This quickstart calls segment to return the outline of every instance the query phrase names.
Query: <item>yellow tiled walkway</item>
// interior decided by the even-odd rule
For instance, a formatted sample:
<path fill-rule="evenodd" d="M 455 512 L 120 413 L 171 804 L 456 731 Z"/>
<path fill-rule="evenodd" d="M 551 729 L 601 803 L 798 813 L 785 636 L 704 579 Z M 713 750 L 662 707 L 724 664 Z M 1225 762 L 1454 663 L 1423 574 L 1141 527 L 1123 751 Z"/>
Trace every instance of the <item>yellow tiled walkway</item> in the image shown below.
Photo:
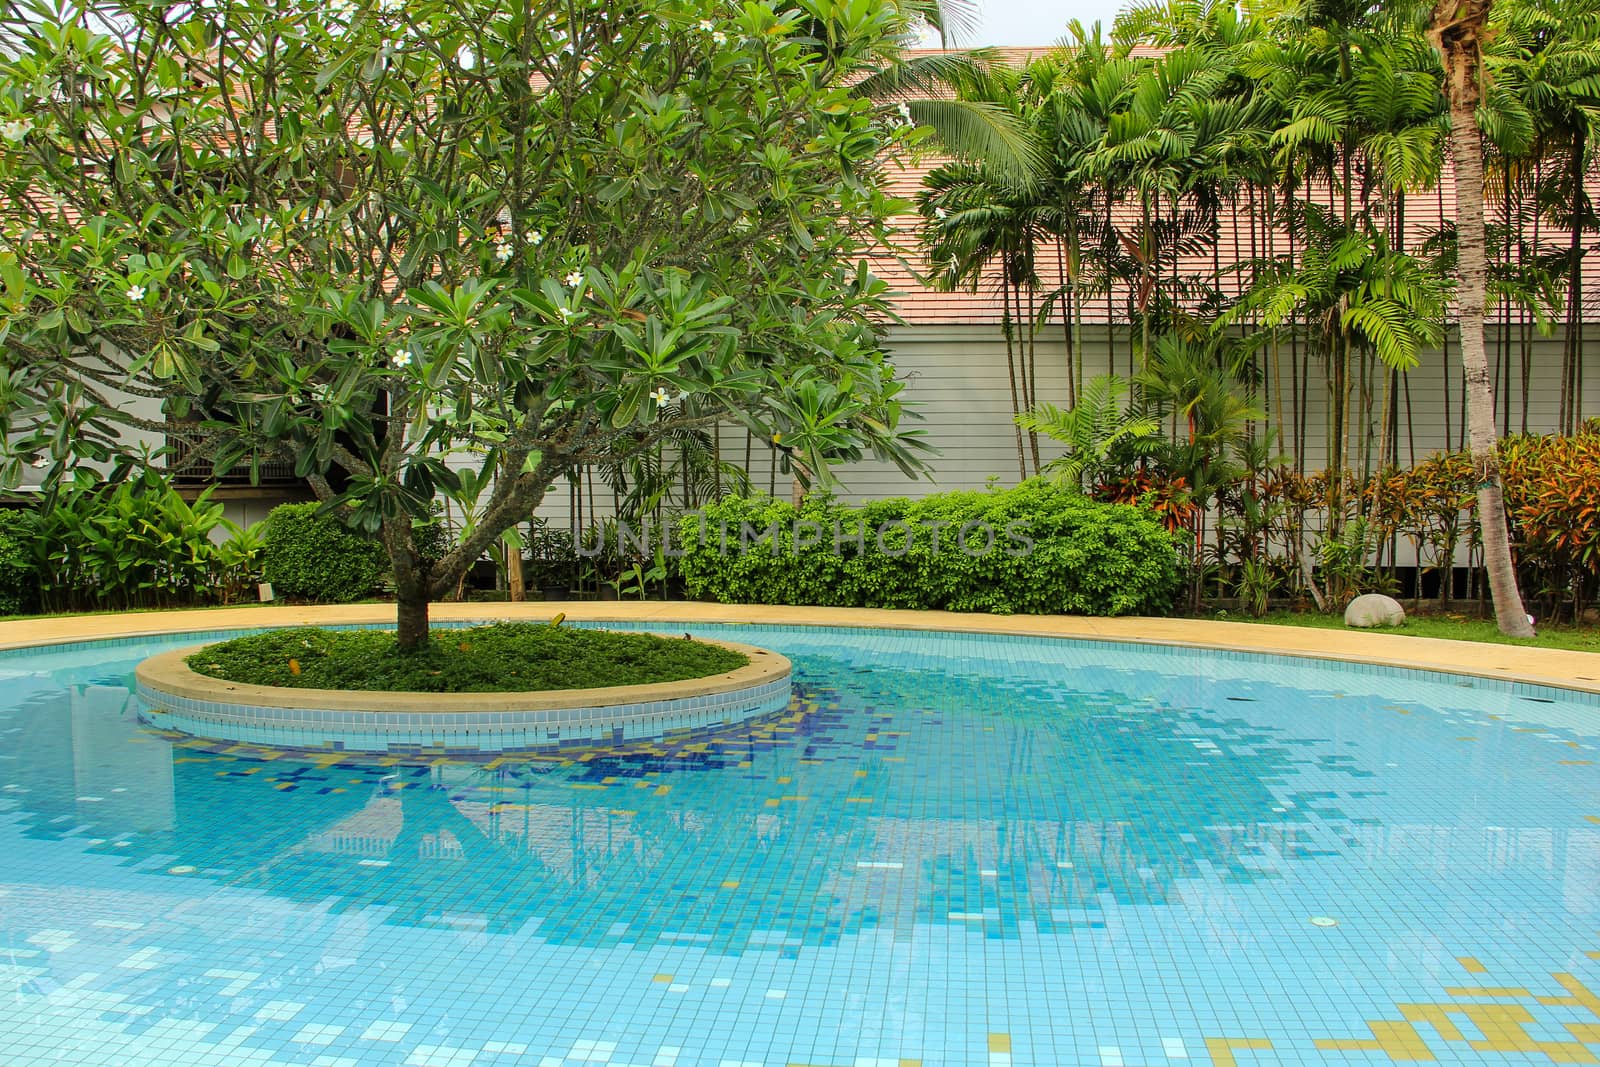
<path fill-rule="evenodd" d="M 1600 654 L 1403 636 L 1392 633 L 1334 630 L 1186 619 L 1007 616 L 937 612 L 711 604 L 692 602 L 539 602 L 435 604 L 431 613 L 436 620 L 547 619 L 560 610 L 573 620 L 640 621 L 681 621 L 687 624 L 728 623 L 845 626 L 961 631 L 1167 644 L 1312 657 L 1450 672 L 1600 692 Z M 0 622 L 0 648 L 184 631 L 393 621 L 392 605 L 368 604 L 332 607 L 276 606 L 46 618 Z"/>

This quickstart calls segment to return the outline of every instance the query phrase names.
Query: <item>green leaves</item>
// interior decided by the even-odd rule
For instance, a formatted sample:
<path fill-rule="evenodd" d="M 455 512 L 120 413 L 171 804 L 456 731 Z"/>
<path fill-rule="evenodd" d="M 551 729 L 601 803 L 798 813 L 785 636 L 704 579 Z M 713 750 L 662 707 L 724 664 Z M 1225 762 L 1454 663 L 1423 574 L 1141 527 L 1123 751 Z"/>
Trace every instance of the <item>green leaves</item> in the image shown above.
<path fill-rule="evenodd" d="M 49 609 L 187 605 L 237 600 L 259 578 L 260 539 L 224 519 L 222 505 L 210 499 L 209 490 L 192 501 L 186 500 L 159 475 L 150 471 L 114 485 L 67 485 L 34 522 L 33 562 L 43 606 Z M 218 542 L 212 535 L 225 532 L 231 536 Z"/>
<path fill-rule="evenodd" d="M 1080 487 L 1093 478 L 1119 444 L 1136 442 L 1156 435 L 1160 429 L 1160 419 L 1131 408 L 1126 401 L 1132 389 L 1128 381 L 1115 375 L 1103 375 L 1091 379 L 1086 385 L 1076 405 L 1065 411 L 1047 402 L 1017 416 L 1015 421 L 1023 428 L 1045 434 L 1067 447 L 1066 454 L 1046 465 L 1045 470 L 1067 484 Z"/>
<path fill-rule="evenodd" d="M 1280 326 L 1296 316 L 1321 325 L 1327 347 L 1336 350 L 1347 336 L 1358 348 L 1375 352 L 1385 365 L 1401 371 L 1416 366 L 1421 349 L 1439 343 L 1451 284 L 1415 256 L 1392 250 L 1386 236 L 1363 227 L 1346 227 L 1324 212 L 1308 208 L 1303 214 L 1307 246 L 1292 269 L 1287 260 L 1269 265 L 1237 305 L 1218 319 L 1219 331 L 1254 317 L 1266 326 Z"/>
<path fill-rule="evenodd" d="M 798 507 L 766 497 L 728 498 L 681 522 L 675 541 L 686 549 L 679 566 L 690 593 L 724 602 L 908 608 L 912 609 L 1098 615 L 1167 612 L 1180 582 L 1178 553 L 1159 520 L 1143 509 L 1092 502 L 1073 489 L 1034 480 L 1006 491 L 945 493 L 914 501 L 895 498 L 853 508 L 814 494 Z"/>

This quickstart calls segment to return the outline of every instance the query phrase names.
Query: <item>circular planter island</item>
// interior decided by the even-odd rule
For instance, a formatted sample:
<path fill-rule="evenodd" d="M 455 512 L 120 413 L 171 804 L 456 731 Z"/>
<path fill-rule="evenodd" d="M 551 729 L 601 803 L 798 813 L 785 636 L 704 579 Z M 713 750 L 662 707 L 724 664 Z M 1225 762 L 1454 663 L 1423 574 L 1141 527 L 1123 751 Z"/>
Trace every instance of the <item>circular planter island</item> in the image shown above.
<path fill-rule="evenodd" d="M 721 674 L 677 681 L 598 688 L 512 692 L 434 693 L 313 689 L 246 684 L 204 675 L 191 669 L 186 660 L 204 645 L 169 651 L 145 659 L 135 670 L 143 719 L 154 726 L 210 739 L 286 748 L 402 755 L 422 751 L 474 755 L 616 745 L 690 731 L 708 731 L 783 711 L 791 699 L 791 663 L 778 653 L 748 645 L 699 638 L 746 655 L 749 664 Z"/>

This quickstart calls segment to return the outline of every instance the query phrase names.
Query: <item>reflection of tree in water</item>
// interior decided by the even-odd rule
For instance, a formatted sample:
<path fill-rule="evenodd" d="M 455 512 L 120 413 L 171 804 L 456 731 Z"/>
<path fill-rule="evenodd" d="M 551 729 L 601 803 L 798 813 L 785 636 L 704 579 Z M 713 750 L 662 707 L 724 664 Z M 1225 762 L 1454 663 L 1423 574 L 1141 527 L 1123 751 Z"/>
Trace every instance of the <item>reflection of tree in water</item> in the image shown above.
<path fill-rule="evenodd" d="M 392 765 L 295 759 L 182 741 L 169 749 L 170 825 L 125 837 L 119 856 L 195 867 L 205 876 L 295 900 L 330 901 L 335 909 L 386 909 L 386 921 L 408 925 L 453 924 L 511 932 L 538 918 L 541 937 L 582 944 L 685 942 L 724 952 L 759 947 L 788 953 L 869 927 L 907 934 L 915 923 L 977 923 L 986 934 L 1011 936 L 1024 921 L 1046 928 L 1098 922 L 1102 893 L 1122 902 L 1159 903 L 1205 865 L 1227 878 L 1273 877 L 1270 859 L 1314 851 L 1304 811 L 1278 812 L 1272 791 L 1297 773 L 1299 741 L 1219 715 L 1162 705 L 1143 695 L 1081 692 L 932 668 L 864 669 L 858 657 L 795 656 L 800 704 L 791 714 L 715 738 L 690 738 L 560 760 Z M 68 735 L 47 737 L 60 694 L 23 715 L 43 757 L 26 761 L 38 786 L 20 800 L 35 813 L 29 833 L 105 837 L 104 851 L 116 847 L 117 830 L 75 798 L 74 760 L 88 737 L 123 749 L 170 743 L 132 725 L 126 711 L 71 715 Z"/>

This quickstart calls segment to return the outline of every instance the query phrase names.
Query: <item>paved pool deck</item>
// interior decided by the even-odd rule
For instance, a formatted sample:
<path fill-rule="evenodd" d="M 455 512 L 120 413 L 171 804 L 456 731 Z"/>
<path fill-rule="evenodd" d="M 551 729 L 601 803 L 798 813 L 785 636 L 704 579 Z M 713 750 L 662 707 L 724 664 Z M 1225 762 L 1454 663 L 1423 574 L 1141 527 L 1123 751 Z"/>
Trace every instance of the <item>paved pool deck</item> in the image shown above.
<path fill-rule="evenodd" d="M 802 625 L 955 631 L 1171 645 L 1361 662 L 1498 679 L 1600 693 L 1600 654 L 1594 653 L 1405 636 L 1395 632 L 1320 629 L 1195 619 L 1011 616 L 942 612 L 715 604 L 681 601 L 533 601 L 435 604 L 430 611 L 434 620 L 547 620 L 560 611 L 574 621 L 659 622 Z M 200 630 L 393 622 L 393 605 L 375 603 L 340 606 L 251 605 L 247 607 L 39 618 L 0 622 L 0 649 Z"/>

